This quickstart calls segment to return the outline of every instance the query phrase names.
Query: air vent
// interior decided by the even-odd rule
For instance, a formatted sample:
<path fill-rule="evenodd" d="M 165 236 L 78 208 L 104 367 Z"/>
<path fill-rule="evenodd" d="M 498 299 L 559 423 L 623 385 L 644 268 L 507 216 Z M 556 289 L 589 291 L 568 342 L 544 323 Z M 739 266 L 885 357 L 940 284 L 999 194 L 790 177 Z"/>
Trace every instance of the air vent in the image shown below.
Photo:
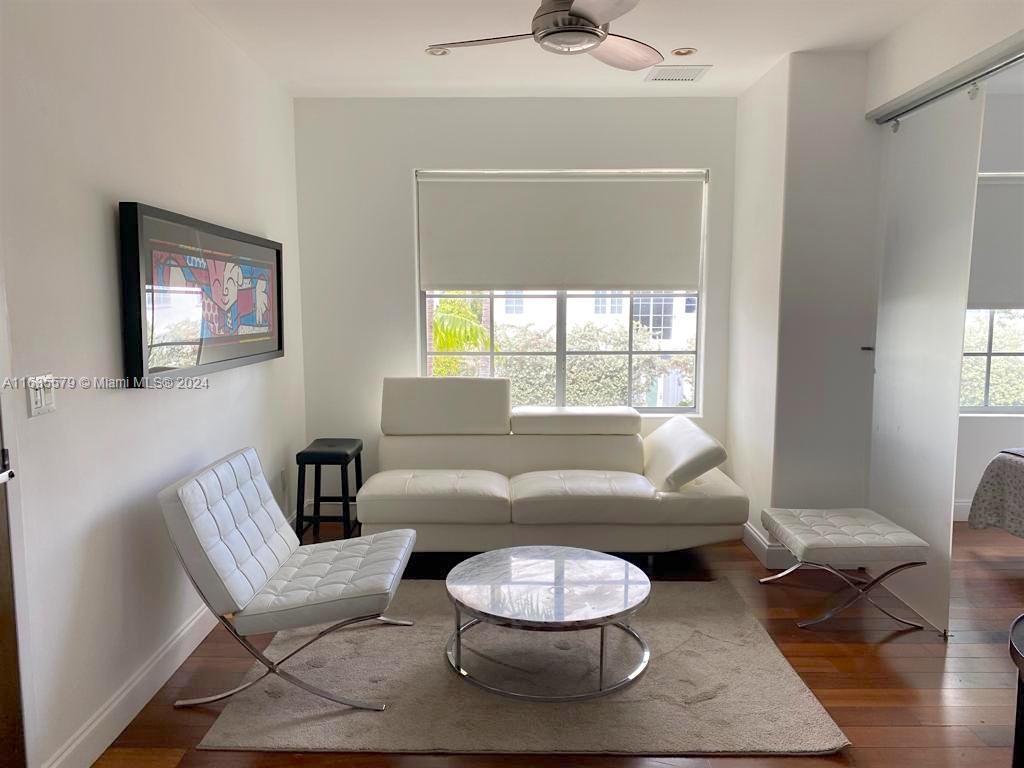
<path fill-rule="evenodd" d="M 655 82 L 694 82 L 698 80 L 710 69 L 712 65 L 664 65 L 652 67 L 644 81 Z"/>

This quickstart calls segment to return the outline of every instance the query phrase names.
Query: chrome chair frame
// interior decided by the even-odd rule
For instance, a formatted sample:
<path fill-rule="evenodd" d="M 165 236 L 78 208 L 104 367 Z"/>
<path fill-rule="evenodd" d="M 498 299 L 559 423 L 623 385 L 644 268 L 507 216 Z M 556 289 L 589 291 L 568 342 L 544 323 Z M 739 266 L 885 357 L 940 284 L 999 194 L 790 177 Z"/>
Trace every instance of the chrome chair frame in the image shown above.
<path fill-rule="evenodd" d="M 255 678 L 229 690 L 203 697 L 178 700 L 174 702 L 174 708 L 185 708 L 213 703 L 230 697 L 247 689 L 272 674 L 301 689 L 334 703 L 361 710 L 384 711 L 387 704 L 376 704 L 338 696 L 311 684 L 279 668 L 283 663 L 322 638 L 346 626 L 372 620 L 390 625 L 403 626 L 413 626 L 412 621 L 389 618 L 381 614 L 376 614 L 346 619 L 330 626 L 277 661 L 270 660 L 244 636 L 238 633 L 229 616 L 220 615 L 213 608 L 187 568 L 175 545 L 175 552 L 189 580 L 204 603 L 239 644 L 266 669 Z"/>
<path fill-rule="evenodd" d="M 910 562 L 896 565 L 875 578 L 867 578 L 844 573 L 827 564 L 804 561 L 800 561 L 787 569 L 777 574 L 759 579 L 759 583 L 766 584 L 776 581 L 803 567 L 817 568 L 829 572 L 843 580 L 846 584 L 856 590 L 855 594 L 818 617 L 796 624 L 802 629 L 828 620 L 860 600 L 865 599 L 883 613 L 896 621 L 916 629 L 925 629 L 921 625 L 902 618 L 895 615 L 874 601 L 868 593 L 892 575 L 910 568 L 926 565 L 926 562 Z"/>

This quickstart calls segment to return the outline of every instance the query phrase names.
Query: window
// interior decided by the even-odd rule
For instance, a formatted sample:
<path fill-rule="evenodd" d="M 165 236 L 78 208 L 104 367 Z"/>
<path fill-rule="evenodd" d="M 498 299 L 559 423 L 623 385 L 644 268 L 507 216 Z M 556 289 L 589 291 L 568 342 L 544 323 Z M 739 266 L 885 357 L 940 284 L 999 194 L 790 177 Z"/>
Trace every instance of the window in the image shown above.
<path fill-rule="evenodd" d="M 961 410 L 968 412 L 1003 411 L 1024 411 L 1024 309 L 969 309 L 966 316 L 961 385 Z"/>
<path fill-rule="evenodd" d="M 674 300 L 672 296 L 641 295 L 634 299 L 633 310 L 634 322 L 645 326 L 655 339 L 671 339 L 672 333 Z"/>
<path fill-rule="evenodd" d="M 504 310 L 506 315 L 519 314 L 523 314 L 524 309 L 523 302 L 521 297 L 522 291 L 508 291 L 504 300 Z"/>
<path fill-rule="evenodd" d="M 594 300 L 594 314 L 621 314 L 623 307 L 623 299 L 617 292 L 597 291 Z"/>
<path fill-rule="evenodd" d="M 430 376 L 498 376 L 511 378 L 513 405 L 631 405 L 642 410 L 694 410 L 697 402 L 699 301 L 696 292 L 670 291 L 654 292 L 540 291 L 428 291 L 423 293 L 424 345 L 423 373 Z M 510 301 L 519 310 L 509 312 Z M 628 301 L 630 312 L 623 311 Z"/>

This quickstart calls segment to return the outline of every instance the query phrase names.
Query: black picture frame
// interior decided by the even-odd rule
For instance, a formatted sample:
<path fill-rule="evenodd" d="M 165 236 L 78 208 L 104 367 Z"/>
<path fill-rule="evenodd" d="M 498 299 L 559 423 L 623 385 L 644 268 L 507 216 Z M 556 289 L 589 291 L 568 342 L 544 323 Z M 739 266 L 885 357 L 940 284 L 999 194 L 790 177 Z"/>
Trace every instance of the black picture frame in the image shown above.
<path fill-rule="evenodd" d="M 278 358 L 284 356 L 283 245 L 278 242 L 137 202 L 119 202 L 121 299 L 122 303 L 122 332 L 126 385 L 130 388 L 148 387 L 157 380 L 164 381 L 203 376 L 207 374 Z M 147 281 L 152 271 L 152 253 L 144 233 L 144 227 L 147 219 L 195 230 L 198 235 L 207 235 L 274 251 L 275 284 L 273 292 L 276 344 L 272 350 L 184 367 L 167 368 L 152 372 L 149 367 L 150 352 L 147 342 Z"/>

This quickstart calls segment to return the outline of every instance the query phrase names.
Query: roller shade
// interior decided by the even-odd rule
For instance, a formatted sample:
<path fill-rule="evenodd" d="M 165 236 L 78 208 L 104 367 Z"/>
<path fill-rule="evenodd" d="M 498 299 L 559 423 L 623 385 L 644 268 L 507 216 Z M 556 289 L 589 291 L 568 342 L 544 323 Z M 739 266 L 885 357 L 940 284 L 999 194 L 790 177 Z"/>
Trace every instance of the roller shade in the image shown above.
<path fill-rule="evenodd" d="M 975 309 L 1024 308 L 1024 176 L 1015 177 L 1008 174 L 990 178 L 982 178 L 979 182 L 974 225 L 968 307 Z"/>
<path fill-rule="evenodd" d="M 417 181 L 420 282 L 422 289 L 698 289 L 700 274 L 706 171 L 418 171 Z"/>

